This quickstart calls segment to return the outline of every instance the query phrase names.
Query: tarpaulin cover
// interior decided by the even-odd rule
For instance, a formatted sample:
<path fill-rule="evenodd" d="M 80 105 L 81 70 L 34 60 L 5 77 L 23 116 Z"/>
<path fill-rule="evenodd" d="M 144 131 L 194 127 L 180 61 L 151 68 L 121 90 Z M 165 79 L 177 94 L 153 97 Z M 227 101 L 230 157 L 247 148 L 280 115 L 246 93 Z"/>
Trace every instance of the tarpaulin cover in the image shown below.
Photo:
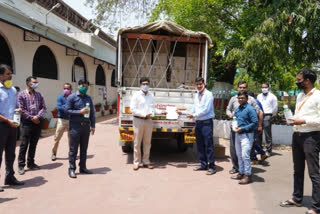
<path fill-rule="evenodd" d="M 183 27 L 175 23 L 169 21 L 163 20 L 162 21 L 158 21 L 146 24 L 142 26 L 140 26 L 125 28 L 120 29 L 118 33 L 121 35 L 124 33 L 135 33 L 152 34 L 152 33 L 160 30 L 168 32 L 171 35 L 180 36 L 191 37 L 200 38 L 204 38 L 208 39 L 209 44 L 209 47 L 212 47 L 212 41 L 211 39 L 206 33 L 202 32 L 196 32 L 186 29 Z"/>

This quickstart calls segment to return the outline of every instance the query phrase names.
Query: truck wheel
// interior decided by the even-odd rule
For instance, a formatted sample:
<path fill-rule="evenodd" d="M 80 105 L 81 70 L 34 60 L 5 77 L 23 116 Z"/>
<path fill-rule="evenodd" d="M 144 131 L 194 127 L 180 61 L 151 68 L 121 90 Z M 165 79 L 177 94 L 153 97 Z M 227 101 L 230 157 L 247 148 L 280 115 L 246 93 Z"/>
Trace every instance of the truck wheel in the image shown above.
<path fill-rule="evenodd" d="M 123 146 L 122 147 L 122 151 L 125 153 L 130 153 L 132 151 L 131 144 L 130 142 L 130 144 L 126 144 Z"/>
<path fill-rule="evenodd" d="M 188 150 L 188 144 L 184 143 L 184 135 L 180 135 L 177 140 L 177 147 L 179 152 L 184 152 Z"/>

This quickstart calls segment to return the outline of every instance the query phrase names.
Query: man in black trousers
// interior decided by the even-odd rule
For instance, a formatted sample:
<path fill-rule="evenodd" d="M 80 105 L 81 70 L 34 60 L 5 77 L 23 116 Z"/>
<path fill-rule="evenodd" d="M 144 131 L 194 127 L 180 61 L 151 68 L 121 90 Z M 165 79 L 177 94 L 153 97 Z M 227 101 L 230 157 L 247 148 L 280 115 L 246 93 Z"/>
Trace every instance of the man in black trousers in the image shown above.
<path fill-rule="evenodd" d="M 93 105 L 91 97 L 87 95 L 89 84 L 88 80 L 79 80 L 78 85 L 78 91 L 68 96 L 66 104 L 66 110 L 69 115 L 69 130 L 70 138 L 69 161 L 69 177 L 76 178 L 75 169 L 76 171 L 76 166 L 75 162 L 79 145 L 80 145 L 80 164 L 79 162 L 80 169 L 80 173 L 91 174 L 93 173 L 86 168 L 87 151 L 90 133 L 93 135 L 95 131 L 95 117 Z M 87 108 L 90 107 L 90 110 Z"/>
<path fill-rule="evenodd" d="M 17 131 L 18 123 L 13 121 L 13 116 L 16 109 L 16 89 L 12 85 L 12 68 L 6 65 L 2 64 L 0 66 L 0 128 L 1 132 L 0 137 L 0 166 L 1 166 L 3 150 L 5 153 L 6 175 L 5 181 L 5 185 L 23 185 L 24 183 L 17 180 L 14 175 L 14 171 L 13 166 L 15 158 L 16 137 Z M 4 191 L 2 187 L 0 187 L 0 192 Z"/>

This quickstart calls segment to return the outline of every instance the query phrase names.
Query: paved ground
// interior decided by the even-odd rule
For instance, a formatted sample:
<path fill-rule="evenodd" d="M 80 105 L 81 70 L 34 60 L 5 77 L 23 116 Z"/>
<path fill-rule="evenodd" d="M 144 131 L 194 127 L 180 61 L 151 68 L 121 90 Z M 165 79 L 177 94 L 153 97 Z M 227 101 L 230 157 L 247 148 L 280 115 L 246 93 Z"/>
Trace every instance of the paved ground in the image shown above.
<path fill-rule="evenodd" d="M 17 175 L 18 179 L 26 182 L 26 186 L 18 187 L 5 186 L 5 192 L 0 193 L 0 213 L 31 213 L 36 214 L 48 213 L 107 213 L 118 214 L 137 213 L 141 214 L 146 213 L 181 213 L 185 214 L 228 213 L 267 213 L 289 213 L 294 214 L 303 213 L 307 208 L 279 208 L 279 200 L 290 198 L 292 188 L 291 151 L 279 151 L 264 165 L 254 166 L 254 181 L 251 185 L 241 186 L 231 179 L 228 170 L 232 167 L 228 158 L 218 159 L 216 163 L 219 171 L 216 175 L 208 176 L 203 172 L 195 172 L 191 170 L 198 164 L 194 151 L 191 149 L 184 153 L 177 152 L 174 142 L 154 141 L 151 153 L 151 159 L 155 164 L 155 170 L 140 169 L 136 172 L 132 170 L 132 155 L 123 154 L 117 142 L 118 136 L 116 119 L 108 116 L 108 119 L 97 124 L 96 134 L 90 138 L 90 143 L 88 151 L 89 156 L 87 166 L 95 173 L 91 175 L 84 175 L 78 174 L 78 179 L 70 179 L 67 174 L 68 167 L 67 152 L 67 137 L 63 137 L 58 153 L 58 160 L 54 162 L 50 161 L 51 150 L 53 143 L 53 136 L 42 138 L 39 142 L 36 157 L 36 163 L 40 165 L 42 169 L 38 171 L 27 171 L 25 175 Z M 310 203 L 310 184 L 309 179 L 306 175 L 306 184 L 305 193 L 307 200 L 305 207 Z M 4 175 L 4 163 L 0 174 Z M 4 177 L 2 176 L 0 183 L 3 184 Z"/>

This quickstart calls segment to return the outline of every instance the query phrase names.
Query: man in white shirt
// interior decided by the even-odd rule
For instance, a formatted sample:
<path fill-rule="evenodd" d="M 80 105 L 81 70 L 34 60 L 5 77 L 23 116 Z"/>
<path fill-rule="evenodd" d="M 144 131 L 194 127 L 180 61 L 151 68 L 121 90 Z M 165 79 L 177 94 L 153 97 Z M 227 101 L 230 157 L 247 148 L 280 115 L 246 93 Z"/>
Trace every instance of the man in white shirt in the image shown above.
<path fill-rule="evenodd" d="M 134 152 L 133 169 L 138 170 L 141 165 L 145 166 L 149 169 L 154 169 L 149 159 L 151 146 L 151 141 L 153 125 L 151 119 L 152 111 L 157 109 L 152 109 L 154 105 L 153 98 L 151 94 L 152 93 L 148 93 L 150 81 L 148 77 L 142 77 L 140 80 L 140 86 L 141 90 L 134 94 L 131 100 L 130 109 L 133 115 L 134 140 Z M 143 156 L 141 160 L 141 140 L 143 143 Z"/>
<path fill-rule="evenodd" d="M 299 89 L 304 91 L 298 95 L 296 103 L 295 115 L 291 121 L 294 126 L 293 129 L 294 131 L 292 141 L 292 151 L 294 171 L 294 188 L 292 198 L 279 204 L 283 207 L 296 206 L 300 206 L 303 199 L 304 173 L 305 167 L 305 163 L 307 163 L 308 171 L 312 184 L 312 192 L 311 207 L 305 214 L 313 214 L 320 213 L 320 183 L 319 162 L 320 140 L 320 91 L 314 87 L 314 83 L 316 80 L 316 75 L 314 71 L 310 69 L 303 69 L 297 73 L 297 81 L 296 83 Z"/>
<path fill-rule="evenodd" d="M 272 151 L 272 116 L 276 115 L 278 108 L 277 97 L 269 91 L 269 84 L 264 82 L 261 86 L 262 93 L 257 96 L 257 98 L 260 102 L 262 105 L 264 113 L 263 124 L 263 131 L 265 135 L 267 155 L 270 156 L 270 155 Z M 262 132 L 259 137 L 260 139 L 258 142 L 262 143 Z"/>

